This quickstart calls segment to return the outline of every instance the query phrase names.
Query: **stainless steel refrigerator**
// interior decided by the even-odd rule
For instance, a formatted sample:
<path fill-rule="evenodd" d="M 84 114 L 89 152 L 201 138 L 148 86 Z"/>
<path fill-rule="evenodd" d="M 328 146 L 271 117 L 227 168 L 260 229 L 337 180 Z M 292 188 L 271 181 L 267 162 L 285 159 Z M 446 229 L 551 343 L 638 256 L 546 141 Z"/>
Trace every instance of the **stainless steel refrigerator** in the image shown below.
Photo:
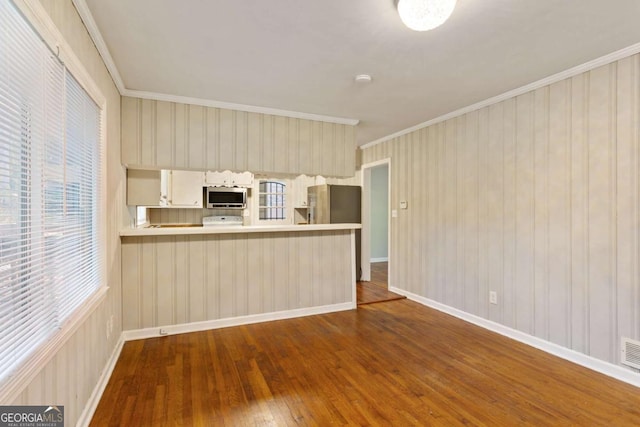
<path fill-rule="evenodd" d="M 361 186 L 323 184 L 325 185 L 308 186 L 308 219 L 310 224 L 353 223 L 361 223 Z M 356 254 L 356 280 L 360 280 L 361 276 L 361 230 L 357 229 L 355 232 Z"/>

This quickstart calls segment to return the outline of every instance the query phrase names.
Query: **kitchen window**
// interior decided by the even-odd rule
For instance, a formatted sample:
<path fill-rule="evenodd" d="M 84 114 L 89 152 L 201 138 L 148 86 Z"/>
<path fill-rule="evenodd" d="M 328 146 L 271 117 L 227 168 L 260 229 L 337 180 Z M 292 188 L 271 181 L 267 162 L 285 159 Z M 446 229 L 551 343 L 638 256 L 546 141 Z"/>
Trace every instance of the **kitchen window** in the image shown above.
<path fill-rule="evenodd" d="M 102 184 L 101 129 L 102 111 L 80 84 L 23 17 L 11 2 L 0 2 L 0 27 L 4 29 L 0 48 L 0 192 L 0 340 L 0 384 L 4 385 L 34 366 L 61 331 L 68 330 L 85 303 L 102 289 L 103 269 L 100 250 L 103 241 L 99 216 Z"/>
<path fill-rule="evenodd" d="M 287 208 L 286 203 L 286 185 L 284 182 L 273 180 L 260 180 L 259 185 L 259 219 L 262 221 L 282 221 L 287 219 L 286 211 Z"/>

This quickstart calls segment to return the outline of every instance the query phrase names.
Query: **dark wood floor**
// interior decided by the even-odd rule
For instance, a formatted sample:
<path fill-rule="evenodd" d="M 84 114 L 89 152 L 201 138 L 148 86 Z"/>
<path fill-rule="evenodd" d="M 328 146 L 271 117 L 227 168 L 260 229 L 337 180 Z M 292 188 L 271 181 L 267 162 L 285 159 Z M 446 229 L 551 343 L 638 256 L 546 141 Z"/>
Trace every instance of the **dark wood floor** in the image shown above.
<path fill-rule="evenodd" d="M 640 390 L 405 299 L 363 306 L 357 310 L 187 334 L 127 342 L 93 419 L 92 426 L 188 426 L 319 425 L 447 426 L 468 425 L 509 426 L 635 426 L 640 425 Z"/>
<path fill-rule="evenodd" d="M 371 263 L 371 281 L 356 282 L 357 300 L 358 306 L 363 305 L 400 299 L 404 299 L 404 296 L 388 291 L 388 262 L 379 262 L 375 263 Z"/>

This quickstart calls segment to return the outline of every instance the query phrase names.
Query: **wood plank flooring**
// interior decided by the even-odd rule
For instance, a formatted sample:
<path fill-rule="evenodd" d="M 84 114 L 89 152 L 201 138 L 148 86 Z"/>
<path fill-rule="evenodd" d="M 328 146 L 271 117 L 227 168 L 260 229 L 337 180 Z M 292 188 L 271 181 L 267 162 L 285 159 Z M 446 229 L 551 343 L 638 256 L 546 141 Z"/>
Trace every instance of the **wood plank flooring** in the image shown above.
<path fill-rule="evenodd" d="M 351 425 L 394 426 L 427 425 L 550 426 L 567 425 L 590 426 L 640 426 L 640 390 L 408 300 L 403 300 L 362 306 L 357 310 L 172 336 L 127 342 L 92 421 L 92 426 L 316 426 Z"/>
<path fill-rule="evenodd" d="M 371 263 L 371 281 L 361 281 L 356 283 L 357 306 L 406 298 L 405 296 L 388 291 L 388 262 L 378 262 L 376 263 Z"/>

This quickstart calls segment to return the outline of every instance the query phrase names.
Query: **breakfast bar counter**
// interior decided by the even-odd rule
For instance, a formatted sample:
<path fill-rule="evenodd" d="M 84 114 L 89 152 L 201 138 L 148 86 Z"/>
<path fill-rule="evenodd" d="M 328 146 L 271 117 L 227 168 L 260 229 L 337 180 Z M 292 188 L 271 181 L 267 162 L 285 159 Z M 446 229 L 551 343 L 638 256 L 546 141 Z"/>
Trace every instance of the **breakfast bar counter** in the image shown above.
<path fill-rule="evenodd" d="M 356 263 L 355 235 L 361 224 L 276 225 L 268 226 L 193 226 L 163 224 L 162 226 L 125 229 L 121 230 L 123 328 L 130 339 L 147 337 L 344 310 L 356 308 L 355 275 Z"/>
<path fill-rule="evenodd" d="M 174 235 L 224 234 L 251 233 L 297 232 L 320 231 L 342 230 L 361 229 L 361 224 L 347 223 L 349 224 L 310 224 L 288 225 L 258 225 L 236 226 L 204 226 L 197 224 L 188 225 L 182 224 L 169 225 L 165 224 L 161 225 L 148 225 L 135 228 L 128 228 L 120 230 L 120 236 L 151 236 Z"/>

